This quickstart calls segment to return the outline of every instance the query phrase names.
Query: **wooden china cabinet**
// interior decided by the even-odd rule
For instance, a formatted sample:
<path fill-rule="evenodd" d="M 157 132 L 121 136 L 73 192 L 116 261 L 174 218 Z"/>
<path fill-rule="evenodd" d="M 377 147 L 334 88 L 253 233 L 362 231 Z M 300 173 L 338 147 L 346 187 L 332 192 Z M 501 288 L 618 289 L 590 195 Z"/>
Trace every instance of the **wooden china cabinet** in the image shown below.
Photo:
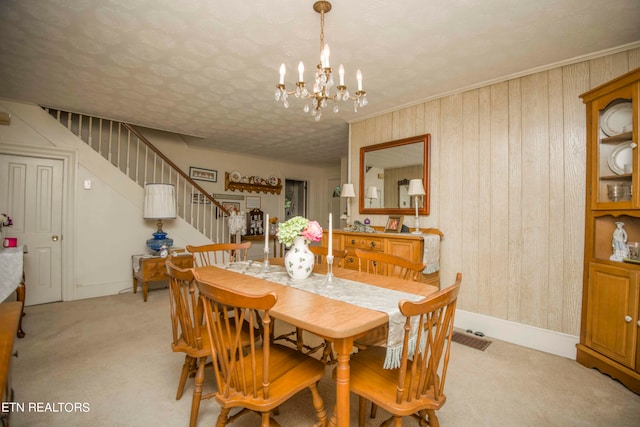
<path fill-rule="evenodd" d="M 585 229 L 584 272 L 580 341 L 577 345 L 577 361 L 585 366 L 596 369 L 618 380 L 636 393 L 640 393 L 640 264 L 624 255 L 621 260 L 613 260 L 613 234 L 617 227 L 615 223 L 622 223 L 629 242 L 640 242 L 640 157 L 638 147 L 638 136 L 640 89 L 640 68 L 580 95 L 586 105 L 587 131 L 586 196 Z"/>

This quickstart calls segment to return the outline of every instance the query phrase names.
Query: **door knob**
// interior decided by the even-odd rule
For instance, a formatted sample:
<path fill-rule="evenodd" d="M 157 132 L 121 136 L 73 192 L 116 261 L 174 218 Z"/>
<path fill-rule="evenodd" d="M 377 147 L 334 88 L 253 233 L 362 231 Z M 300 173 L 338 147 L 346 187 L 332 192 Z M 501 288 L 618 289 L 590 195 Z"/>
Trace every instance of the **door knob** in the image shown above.
<path fill-rule="evenodd" d="M 630 323 L 632 321 L 632 317 L 628 315 L 624 317 L 624 319 L 626 323 Z"/>
<path fill-rule="evenodd" d="M 53 241 L 58 241 L 59 237 L 58 235 L 53 235 L 52 238 Z"/>

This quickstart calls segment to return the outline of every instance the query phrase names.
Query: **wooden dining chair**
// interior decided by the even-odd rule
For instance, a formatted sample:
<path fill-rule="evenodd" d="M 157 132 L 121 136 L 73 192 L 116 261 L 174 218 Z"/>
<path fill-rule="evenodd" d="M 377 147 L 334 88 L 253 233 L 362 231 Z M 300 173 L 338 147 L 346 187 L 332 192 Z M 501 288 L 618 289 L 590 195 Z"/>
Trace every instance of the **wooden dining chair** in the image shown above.
<path fill-rule="evenodd" d="M 277 296 L 275 292 L 258 295 L 249 295 L 236 290 L 221 289 L 214 284 L 201 281 L 196 270 L 195 275 L 203 304 L 207 331 L 212 354 L 214 375 L 217 385 L 217 390 L 214 395 L 221 407 L 216 426 L 222 427 L 248 412 L 258 412 L 261 416 L 261 427 L 271 426 L 271 413 L 290 398 L 307 387 L 311 390 L 312 402 L 320 426 L 326 426 L 328 422 L 323 401 L 317 389 L 317 382 L 324 376 L 324 366 L 321 362 L 290 348 L 271 343 L 265 339 L 259 347 L 252 339 L 250 346 L 245 349 L 239 335 L 227 326 L 235 319 L 248 323 L 252 334 L 258 323 L 258 310 L 261 314 L 266 337 L 270 333 L 271 323 L 270 310 L 277 301 Z M 240 408 L 236 413 L 230 414 L 233 408 Z"/>
<path fill-rule="evenodd" d="M 227 264 L 231 262 L 246 261 L 248 257 L 248 252 L 251 245 L 251 241 L 237 243 L 214 243 L 197 246 L 191 245 L 186 246 L 187 251 L 193 254 L 194 262 L 194 267 L 208 266 L 218 264 Z"/>
<path fill-rule="evenodd" d="M 331 341 L 325 340 L 320 344 L 315 346 L 308 345 L 304 341 L 303 335 L 304 331 L 300 328 L 295 328 L 295 330 L 281 334 L 274 338 L 273 341 L 285 340 L 295 345 L 298 350 L 310 355 L 321 349 L 323 350 L 323 354 L 320 360 L 324 363 L 327 364 L 336 362 L 336 357 L 332 350 Z M 316 264 L 326 266 L 327 264 L 326 258 L 328 254 L 328 248 L 323 246 L 318 246 L 310 245 L 309 248 L 316 257 Z M 334 262 L 333 266 L 342 267 L 347 254 L 347 250 L 333 250 Z"/>
<path fill-rule="evenodd" d="M 407 280 L 418 280 L 420 274 L 425 268 L 425 263 L 416 262 L 394 255 L 378 252 L 369 251 L 361 249 L 355 249 L 355 253 L 358 258 L 359 266 L 359 270 L 370 273 L 398 277 Z"/>
<path fill-rule="evenodd" d="M 202 305 L 199 299 L 192 270 L 179 268 L 172 261 L 170 256 L 165 263 L 169 280 L 170 309 L 172 332 L 172 341 L 171 346 L 173 351 L 185 353 L 185 360 L 181 372 L 176 397 L 176 401 L 182 397 L 187 378 L 195 373 L 195 380 L 189 425 L 192 427 L 196 426 L 201 399 L 211 398 L 211 393 L 203 395 L 203 384 L 205 376 L 205 368 L 206 362 L 211 353 L 208 336 L 204 324 Z M 247 323 L 237 331 L 235 327 L 236 323 L 231 323 L 233 330 L 240 334 L 240 342 L 246 346 L 252 338 Z"/>
<path fill-rule="evenodd" d="M 310 245 L 309 248 L 312 253 L 316 256 L 316 264 L 326 265 L 326 258 L 328 254 L 328 248 L 324 246 L 318 246 Z M 338 250 L 334 249 L 332 250 L 334 258 L 333 266 L 339 267 L 343 267 L 343 262 L 347 255 L 347 250 Z"/>
<path fill-rule="evenodd" d="M 424 270 L 425 264 L 414 262 L 398 256 L 377 252 L 368 251 L 356 248 L 355 253 L 358 258 L 359 266 L 359 271 L 375 274 L 401 278 L 405 280 L 411 280 L 418 281 L 420 273 Z M 388 334 L 388 325 L 382 325 L 354 341 L 354 346 L 360 350 L 366 349 L 371 346 L 385 346 Z"/>
<path fill-rule="evenodd" d="M 444 390 L 449 360 L 456 306 L 462 275 L 458 273 L 454 284 L 417 302 L 399 301 L 399 309 L 406 318 L 400 367 L 395 369 L 383 369 L 387 349 L 381 347 L 373 346 L 352 356 L 350 362 L 350 390 L 359 396 L 359 426 L 364 427 L 366 401 L 370 401 L 393 415 L 381 425 L 402 427 L 402 418 L 408 416 L 418 419 L 420 426 L 438 427 L 439 423 L 435 411 L 441 408 L 447 400 Z M 410 348 L 411 339 L 416 343 L 424 343 Z"/>

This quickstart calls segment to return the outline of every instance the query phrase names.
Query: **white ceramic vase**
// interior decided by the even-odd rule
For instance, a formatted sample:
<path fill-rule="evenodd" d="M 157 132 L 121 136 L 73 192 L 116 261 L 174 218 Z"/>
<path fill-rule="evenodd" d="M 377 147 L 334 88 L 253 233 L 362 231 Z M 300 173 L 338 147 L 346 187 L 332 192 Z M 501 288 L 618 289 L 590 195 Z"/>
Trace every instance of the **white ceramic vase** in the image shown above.
<path fill-rule="evenodd" d="M 285 255 L 285 265 L 287 272 L 292 279 L 297 280 L 307 279 L 313 271 L 315 261 L 315 257 L 309 248 L 309 242 L 303 237 L 300 236 L 295 238 L 291 247 Z"/>

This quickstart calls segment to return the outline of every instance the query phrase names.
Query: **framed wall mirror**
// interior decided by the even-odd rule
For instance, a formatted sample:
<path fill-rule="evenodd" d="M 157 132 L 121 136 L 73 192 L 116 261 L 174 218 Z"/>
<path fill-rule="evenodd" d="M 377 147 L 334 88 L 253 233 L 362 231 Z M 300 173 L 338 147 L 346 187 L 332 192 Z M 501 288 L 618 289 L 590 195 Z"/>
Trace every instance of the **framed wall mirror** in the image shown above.
<path fill-rule="evenodd" d="M 384 214 L 388 215 L 397 214 L 415 215 L 415 198 L 408 195 L 409 180 L 414 179 L 422 179 L 426 194 L 419 201 L 418 209 L 419 215 L 429 215 L 430 190 L 429 181 L 429 158 L 430 134 L 418 136 L 364 147 L 360 149 L 359 213 L 364 214 Z"/>

